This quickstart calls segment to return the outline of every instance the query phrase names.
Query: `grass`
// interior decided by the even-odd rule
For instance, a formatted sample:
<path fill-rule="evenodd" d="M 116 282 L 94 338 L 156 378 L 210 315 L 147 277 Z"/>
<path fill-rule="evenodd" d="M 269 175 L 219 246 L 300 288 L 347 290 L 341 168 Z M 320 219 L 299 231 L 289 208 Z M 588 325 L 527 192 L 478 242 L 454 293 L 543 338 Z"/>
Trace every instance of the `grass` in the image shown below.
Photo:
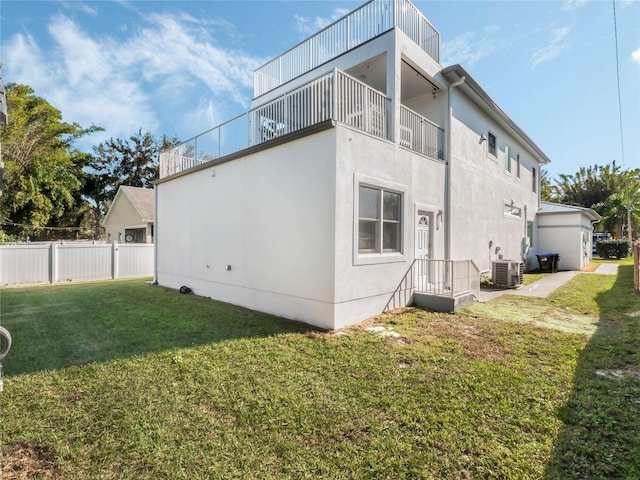
<path fill-rule="evenodd" d="M 148 479 L 252 478 L 259 479 L 345 478 L 505 479 L 638 478 L 640 474 L 640 380 L 632 375 L 640 365 L 640 319 L 625 314 L 640 310 L 640 299 L 631 293 L 631 268 L 627 263 L 617 276 L 579 275 L 548 300 L 508 296 L 470 307 L 454 315 L 429 313 L 414 308 L 393 312 L 340 332 L 316 332 L 307 326 L 194 296 L 187 296 L 137 280 L 0 290 L 0 319 L 14 336 L 14 346 L 5 361 L 5 391 L 0 394 L 3 478 Z M 364 329 L 379 324 L 401 336 L 382 336 Z"/>

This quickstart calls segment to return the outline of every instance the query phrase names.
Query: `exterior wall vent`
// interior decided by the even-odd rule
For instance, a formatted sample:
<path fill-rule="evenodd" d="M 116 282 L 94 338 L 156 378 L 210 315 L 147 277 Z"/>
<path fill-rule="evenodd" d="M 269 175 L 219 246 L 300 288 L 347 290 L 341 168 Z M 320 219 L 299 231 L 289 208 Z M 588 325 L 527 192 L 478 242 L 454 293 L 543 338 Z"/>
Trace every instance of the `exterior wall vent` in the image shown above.
<path fill-rule="evenodd" d="M 498 260 L 492 262 L 492 280 L 494 284 L 498 286 L 512 288 L 523 285 L 524 262 L 509 260 Z"/>

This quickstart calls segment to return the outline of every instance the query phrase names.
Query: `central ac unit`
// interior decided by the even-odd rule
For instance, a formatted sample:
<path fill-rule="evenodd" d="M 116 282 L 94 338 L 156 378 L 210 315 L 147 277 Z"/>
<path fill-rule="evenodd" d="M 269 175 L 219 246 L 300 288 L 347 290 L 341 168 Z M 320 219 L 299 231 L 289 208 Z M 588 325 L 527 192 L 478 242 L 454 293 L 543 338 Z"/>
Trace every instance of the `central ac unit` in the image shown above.
<path fill-rule="evenodd" d="M 523 283 L 524 263 L 520 261 L 506 260 L 497 260 L 492 262 L 492 280 L 495 285 L 503 287 L 514 287 L 521 286 Z"/>

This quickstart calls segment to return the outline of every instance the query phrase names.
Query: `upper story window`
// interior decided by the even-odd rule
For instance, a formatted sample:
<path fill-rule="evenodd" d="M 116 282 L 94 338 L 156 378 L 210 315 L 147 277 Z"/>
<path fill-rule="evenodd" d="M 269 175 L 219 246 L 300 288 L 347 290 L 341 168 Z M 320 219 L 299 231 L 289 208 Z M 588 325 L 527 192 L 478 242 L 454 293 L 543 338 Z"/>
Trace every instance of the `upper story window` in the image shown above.
<path fill-rule="evenodd" d="M 402 223 L 402 197 L 401 193 L 367 185 L 359 185 L 358 237 L 358 253 L 388 253 L 401 251 Z"/>
<path fill-rule="evenodd" d="M 532 167 L 532 191 L 533 193 L 537 193 L 538 185 L 537 171 L 535 167 Z"/>
<path fill-rule="evenodd" d="M 517 154 L 516 159 L 516 174 L 517 178 L 520 178 L 520 171 L 521 167 L 520 156 L 521 155 Z"/>
<path fill-rule="evenodd" d="M 497 156 L 497 140 L 496 136 L 492 133 L 488 131 L 488 154 L 489 154 L 495 157 Z"/>
<path fill-rule="evenodd" d="M 509 148 L 506 144 L 505 147 L 504 156 L 505 154 L 504 160 L 504 164 L 505 172 L 511 173 L 511 160 L 510 155 Z"/>

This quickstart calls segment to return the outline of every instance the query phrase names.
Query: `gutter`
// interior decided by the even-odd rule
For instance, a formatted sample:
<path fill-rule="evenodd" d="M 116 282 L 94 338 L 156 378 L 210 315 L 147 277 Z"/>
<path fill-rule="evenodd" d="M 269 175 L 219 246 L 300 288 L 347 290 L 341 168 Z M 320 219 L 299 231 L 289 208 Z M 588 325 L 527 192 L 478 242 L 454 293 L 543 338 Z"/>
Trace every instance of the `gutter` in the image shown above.
<path fill-rule="evenodd" d="M 444 233 L 445 241 L 445 260 L 451 260 L 451 170 L 451 157 L 452 133 L 451 129 L 453 113 L 451 100 L 453 88 L 460 86 L 465 82 L 466 76 L 462 75 L 458 80 L 450 84 L 447 90 L 448 113 L 447 118 L 447 127 L 446 144 L 445 148 L 446 152 L 445 173 L 445 197 L 444 201 L 445 223 L 445 229 Z"/>
<path fill-rule="evenodd" d="M 493 100 L 480 86 L 466 70 L 459 65 L 454 65 L 449 67 L 444 68 L 441 72 L 444 78 L 449 81 L 454 78 L 458 78 L 462 77 L 466 78 L 466 84 L 464 90 L 465 94 L 484 111 L 491 117 L 523 142 L 540 164 L 548 164 L 551 160 L 540 148 Z"/>

